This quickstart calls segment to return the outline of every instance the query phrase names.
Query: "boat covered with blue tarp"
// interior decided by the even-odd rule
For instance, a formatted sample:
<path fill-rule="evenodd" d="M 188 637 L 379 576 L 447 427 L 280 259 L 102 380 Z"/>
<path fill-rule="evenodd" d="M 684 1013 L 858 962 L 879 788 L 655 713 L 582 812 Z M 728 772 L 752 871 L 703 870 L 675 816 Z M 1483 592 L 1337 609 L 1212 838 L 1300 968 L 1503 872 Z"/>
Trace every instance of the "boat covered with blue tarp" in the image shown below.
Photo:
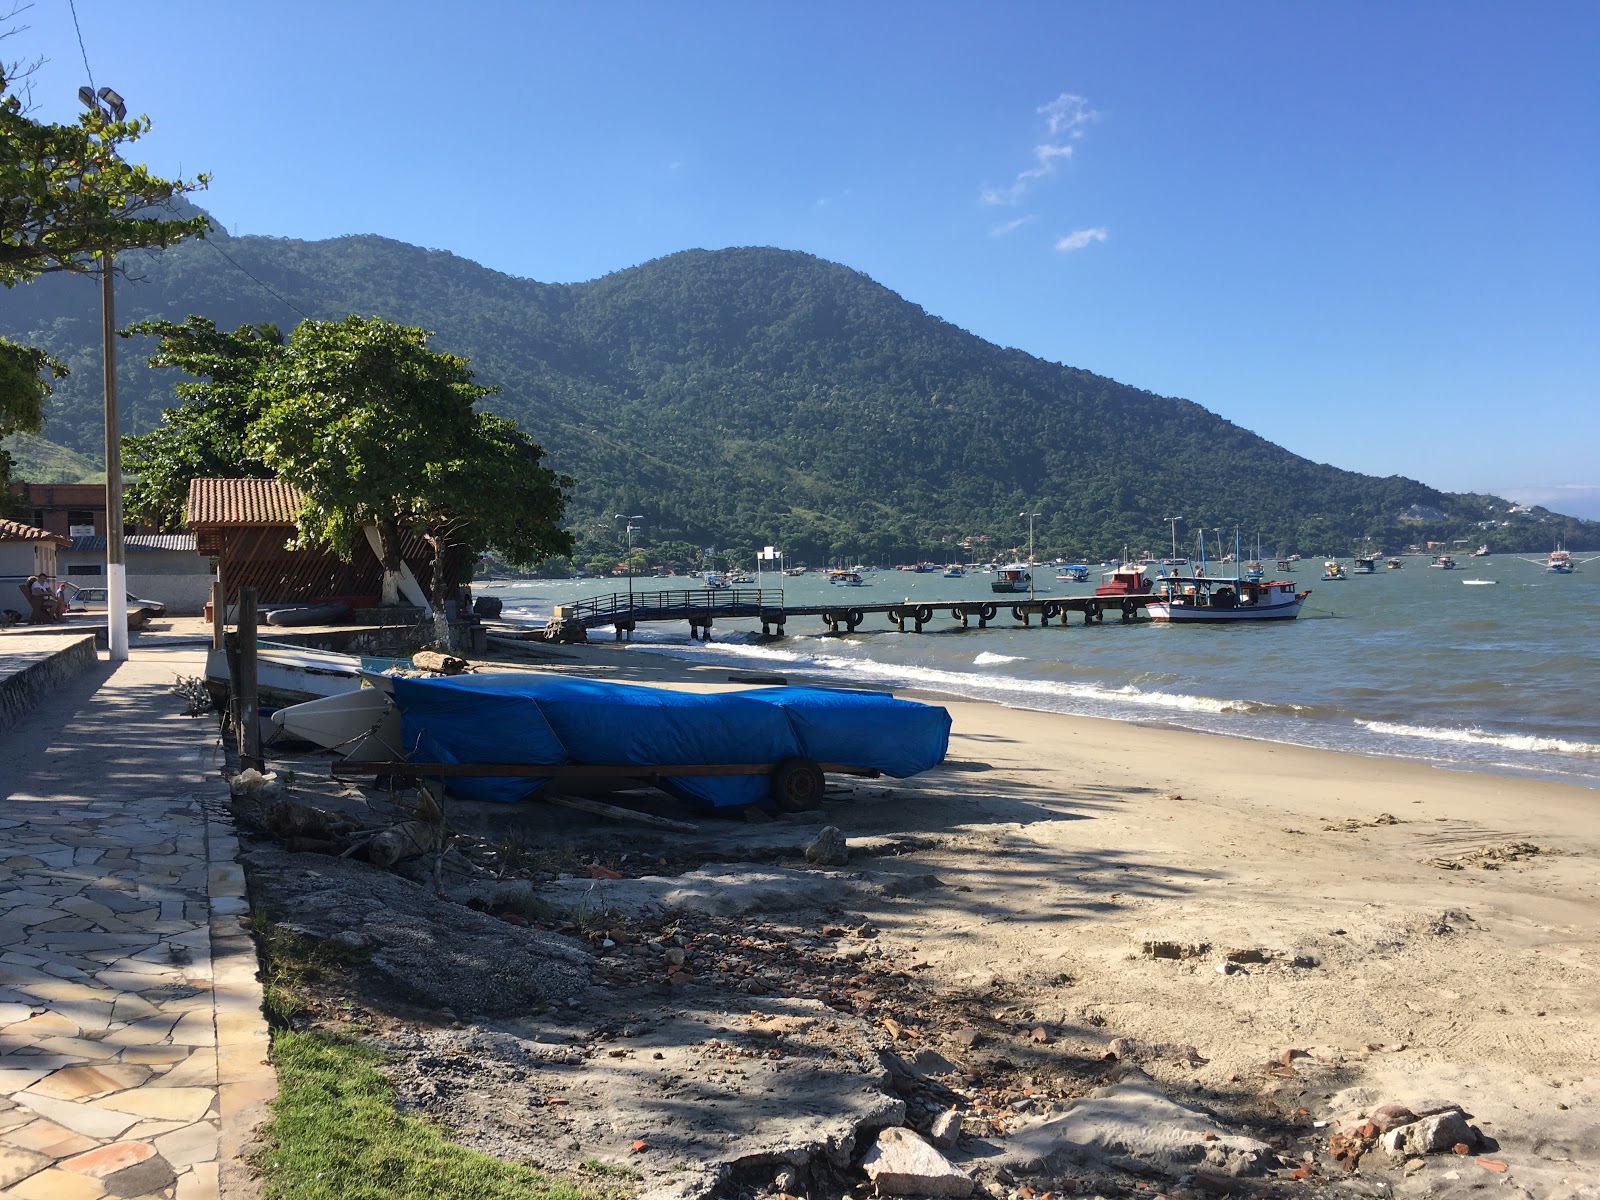
<path fill-rule="evenodd" d="M 688 692 L 527 672 L 508 672 L 435 678 L 390 677 L 388 682 L 401 717 L 404 744 L 413 760 L 442 763 L 588 765 L 630 767 L 780 763 L 794 759 L 849 766 L 904 778 L 940 764 L 947 753 L 951 719 L 946 709 L 881 693 L 801 687 L 759 688 L 711 693 Z M 719 808 L 766 802 L 769 785 L 767 774 L 677 775 L 661 778 L 661 788 L 688 801 Z M 548 780 L 536 777 L 452 777 L 451 789 L 464 799 L 509 803 L 520 801 Z"/>

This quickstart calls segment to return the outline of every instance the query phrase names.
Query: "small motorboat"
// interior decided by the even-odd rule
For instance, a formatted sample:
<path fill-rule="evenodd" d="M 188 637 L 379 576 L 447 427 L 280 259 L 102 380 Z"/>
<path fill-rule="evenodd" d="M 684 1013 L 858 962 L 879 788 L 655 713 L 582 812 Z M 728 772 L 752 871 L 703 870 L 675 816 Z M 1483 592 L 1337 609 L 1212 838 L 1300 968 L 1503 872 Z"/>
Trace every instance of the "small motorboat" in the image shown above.
<path fill-rule="evenodd" d="M 1391 557 L 1385 560 L 1385 565 L 1388 570 L 1398 570 L 1403 568 L 1404 564 L 1402 559 L 1398 557 Z"/>
<path fill-rule="evenodd" d="M 943 572 L 943 578 L 963 578 L 965 575 L 965 569 L 959 565 L 952 565 Z"/>
<path fill-rule="evenodd" d="M 1462 579 L 1461 583 L 1466 586 L 1491 586 L 1497 584 L 1496 580 L 1477 579 Z"/>
<path fill-rule="evenodd" d="M 867 586 L 858 572 L 853 570 L 837 570 L 830 572 L 828 582 L 836 586 L 858 587 Z"/>
<path fill-rule="evenodd" d="M 1085 564 L 1066 564 L 1058 569 L 1056 577 L 1057 581 L 1082 583 L 1088 581 L 1089 569 Z"/>
<path fill-rule="evenodd" d="M 1458 565 L 1452 555 L 1448 554 L 1441 554 L 1434 556 L 1429 565 L 1431 569 L 1452 570 L 1456 570 Z"/>
<path fill-rule="evenodd" d="M 1363 575 L 1375 574 L 1376 569 L 1376 556 L 1357 556 L 1354 560 L 1354 565 L 1352 569 L 1352 574 Z"/>
<path fill-rule="evenodd" d="M 1101 582 L 1095 589 L 1095 596 L 1120 596 L 1149 594 L 1152 589 L 1152 582 L 1144 576 L 1142 567 L 1133 563 L 1125 563 L 1118 565 L 1114 565 L 1112 570 L 1103 574 Z"/>
<path fill-rule="evenodd" d="M 993 593 L 1026 593 L 1033 590 L 1033 581 L 1029 564 L 1013 563 L 997 569 L 995 578 L 989 583 Z"/>
<path fill-rule="evenodd" d="M 1348 577 L 1342 564 L 1336 558 L 1325 561 L 1323 573 L 1321 577 L 1323 581 L 1345 581 Z"/>

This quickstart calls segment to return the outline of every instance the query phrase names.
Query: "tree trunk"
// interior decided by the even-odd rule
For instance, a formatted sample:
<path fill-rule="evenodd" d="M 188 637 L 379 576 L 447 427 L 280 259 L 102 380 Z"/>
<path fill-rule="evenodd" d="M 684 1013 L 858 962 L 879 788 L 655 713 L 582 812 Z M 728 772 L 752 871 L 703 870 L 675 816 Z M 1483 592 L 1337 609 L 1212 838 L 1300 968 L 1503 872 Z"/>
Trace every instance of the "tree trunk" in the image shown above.
<path fill-rule="evenodd" d="M 400 602 L 399 588 L 401 561 L 399 549 L 400 539 L 397 524 L 392 520 L 378 520 L 376 526 L 379 542 L 379 558 L 383 570 L 382 587 L 380 602 L 383 606 L 397 606 Z"/>
<path fill-rule="evenodd" d="M 445 608 L 446 534 L 437 531 L 428 535 L 427 539 L 433 550 L 432 577 L 432 603 L 435 634 L 435 642 L 447 652 L 452 652 L 455 648 L 453 641 L 453 631 Z"/>

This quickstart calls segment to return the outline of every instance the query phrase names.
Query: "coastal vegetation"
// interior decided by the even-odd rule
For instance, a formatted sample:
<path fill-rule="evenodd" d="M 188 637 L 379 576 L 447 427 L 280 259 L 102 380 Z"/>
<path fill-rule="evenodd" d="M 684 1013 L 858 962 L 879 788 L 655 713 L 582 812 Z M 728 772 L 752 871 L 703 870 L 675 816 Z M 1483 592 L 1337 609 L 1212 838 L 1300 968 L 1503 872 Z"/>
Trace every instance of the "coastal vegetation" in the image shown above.
<path fill-rule="evenodd" d="M 176 198 L 207 185 L 205 174 L 190 181 L 162 179 L 122 155 L 151 128 L 148 118 L 127 118 L 119 97 L 105 89 L 74 125 L 38 121 L 29 114 L 27 79 L 36 63 L 0 63 L 0 222 L 0 284 L 8 291 L 47 275 L 107 270 L 114 256 L 136 248 L 165 247 L 206 232 L 210 221 L 196 208 L 177 215 L 166 207 Z M 0 335 L 0 440 L 17 433 L 40 433 L 55 383 L 69 375 L 68 362 L 29 338 Z M 0 447 L 0 487 L 8 480 L 12 460 L 8 451 Z"/>
<path fill-rule="evenodd" d="M 147 434 L 127 439 L 127 468 L 137 478 L 127 496 L 128 511 L 159 525 L 181 523 L 191 478 L 217 476 L 276 477 L 293 484 L 305 498 L 297 518 L 301 541 L 348 555 L 369 525 L 376 531 L 378 556 L 384 567 L 384 603 L 397 603 L 401 538 L 407 532 L 423 537 L 434 549 L 436 607 L 446 588 L 446 561 L 456 549 L 473 555 L 491 545 L 514 563 L 531 564 L 572 549 L 572 539 L 559 525 L 572 481 L 542 465 L 543 450 L 507 420 L 475 406 L 496 389 L 476 383 L 467 360 L 428 349 L 428 331 L 355 315 L 339 322 L 302 321 L 287 338 L 273 325 L 244 326 L 226 333 L 207 318 L 191 316 L 181 323 L 149 320 L 127 332 L 158 339 L 150 366 L 180 369 L 192 378 L 177 385 L 178 404 Z"/>
<path fill-rule="evenodd" d="M 507 276 L 449 254 L 370 236 L 306 241 L 218 236 L 144 257 L 138 285 L 123 288 L 118 303 L 130 320 L 177 320 L 199 311 L 222 329 L 371 313 L 435 331 L 433 345 L 465 358 L 500 387 L 482 406 L 536 435 L 554 469 L 576 480 L 565 515 L 579 565 L 621 562 L 627 548 L 617 513 L 642 514 L 633 541 L 640 565 L 697 561 L 708 546 L 747 565 L 760 545 L 778 544 L 792 562 L 996 558 L 1026 544 L 1022 511 L 1038 512 L 1034 545 L 1041 555 L 1103 556 L 1169 545 L 1168 515 L 1183 515 L 1180 542 L 1197 528 L 1242 528 L 1267 553 L 1338 553 L 1464 539 L 1500 550 L 1600 546 L 1600 524 L 1515 508 L 1499 497 L 1445 493 L 1408 478 L 1365 476 L 1301 458 L 1189 401 L 1165 397 L 987 342 L 931 315 L 856 271 L 805 254 L 762 248 L 683 252 L 586 283 L 556 286 Z M 97 360 L 98 313 L 89 283 L 61 277 L 36 283 L 24 305 L 0 294 L 0 332 L 29 338 L 69 365 Z M 46 430 L 53 440 L 92 455 L 99 433 L 98 390 L 92 369 L 61 381 Z M 170 373 L 146 371 L 131 353 L 118 366 L 130 429 L 149 431 L 174 401 Z"/>

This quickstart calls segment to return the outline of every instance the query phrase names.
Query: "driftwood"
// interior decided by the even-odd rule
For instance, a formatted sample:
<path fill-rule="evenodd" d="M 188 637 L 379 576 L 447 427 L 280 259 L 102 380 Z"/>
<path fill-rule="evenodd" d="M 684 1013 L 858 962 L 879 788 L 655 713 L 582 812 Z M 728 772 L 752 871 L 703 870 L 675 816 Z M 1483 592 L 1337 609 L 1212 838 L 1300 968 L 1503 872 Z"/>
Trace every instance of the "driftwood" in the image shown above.
<path fill-rule="evenodd" d="M 699 827 L 691 823 L 666 818 L 610 804 L 584 797 L 553 795 L 540 797 L 550 803 L 603 817 L 642 824 L 653 827 L 684 833 L 699 833 Z"/>
<path fill-rule="evenodd" d="M 423 649 L 412 656 L 412 663 L 418 668 L 448 675 L 457 675 L 471 670 L 471 665 L 467 660 L 451 655 Z"/>
<path fill-rule="evenodd" d="M 441 844 L 439 825 L 421 821 L 406 821 L 393 826 L 377 834 L 366 843 L 367 860 L 376 866 L 388 868 L 403 860 L 438 851 Z"/>

